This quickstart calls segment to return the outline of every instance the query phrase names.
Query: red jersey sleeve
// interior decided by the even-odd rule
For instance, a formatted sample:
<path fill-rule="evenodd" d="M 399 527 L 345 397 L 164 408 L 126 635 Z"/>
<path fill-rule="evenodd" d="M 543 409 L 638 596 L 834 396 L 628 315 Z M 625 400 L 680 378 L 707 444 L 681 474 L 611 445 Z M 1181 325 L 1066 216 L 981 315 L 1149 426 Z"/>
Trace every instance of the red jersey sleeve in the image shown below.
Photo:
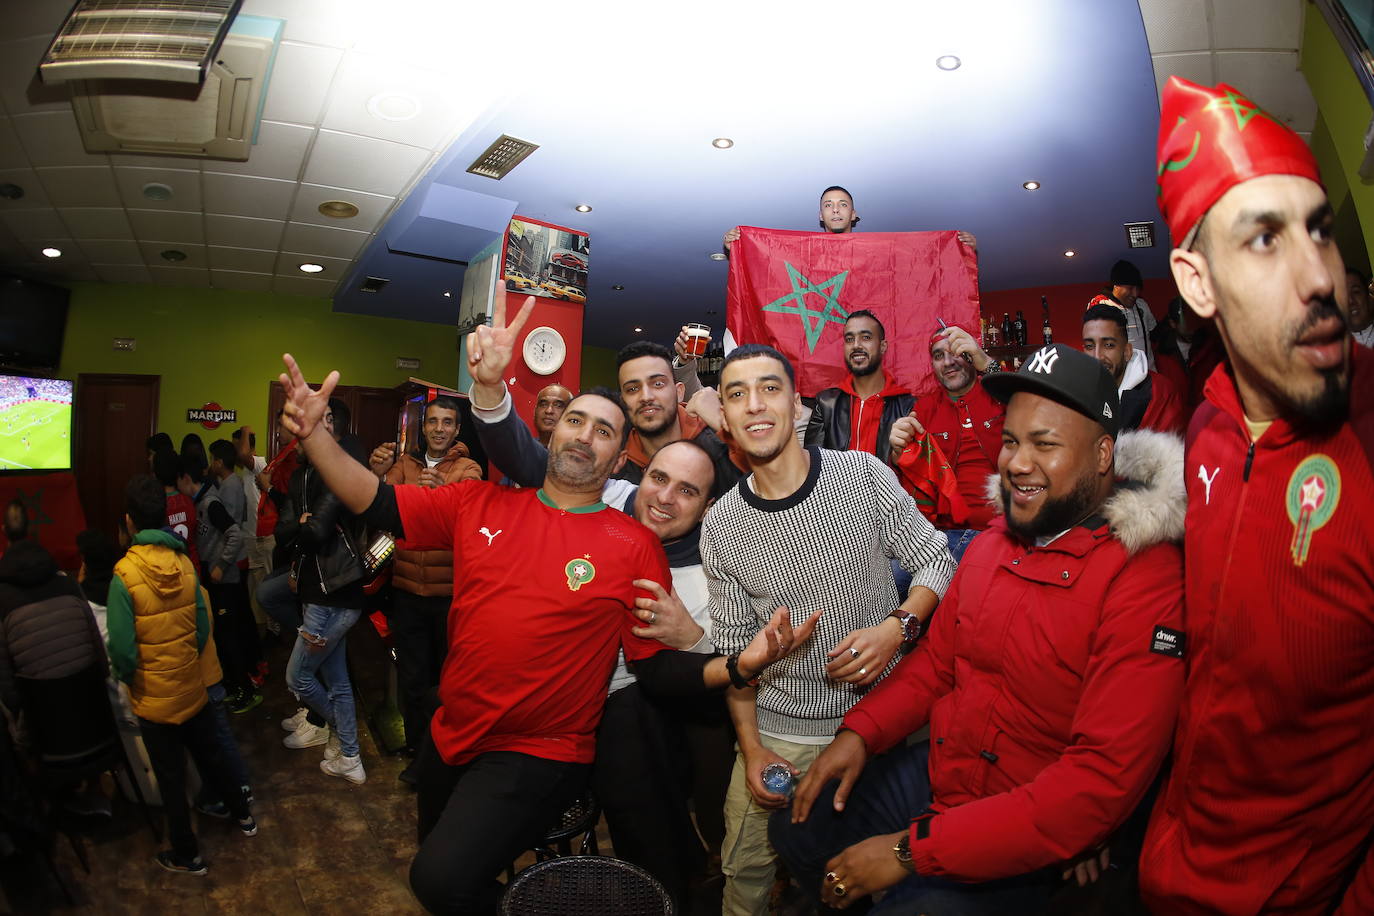
<path fill-rule="evenodd" d="M 460 486 L 447 486 L 433 489 L 418 485 L 396 485 L 394 490 L 407 548 L 415 550 L 428 549 L 453 551 L 454 533 L 464 509 L 469 488 Z"/>
<path fill-rule="evenodd" d="M 634 600 L 639 597 L 653 597 L 651 593 L 631 587 L 631 602 L 626 612 L 622 626 L 621 642 L 626 659 L 631 662 L 645 659 L 667 648 L 663 643 L 653 639 L 646 639 L 635 635 L 631 630 L 643 624 L 633 613 L 635 609 Z M 651 543 L 644 543 L 641 549 L 642 558 L 634 565 L 638 568 L 631 576 L 631 582 L 635 579 L 646 579 L 660 584 L 667 590 L 672 590 L 672 578 L 665 554 L 660 544 L 650 534 Z"/>

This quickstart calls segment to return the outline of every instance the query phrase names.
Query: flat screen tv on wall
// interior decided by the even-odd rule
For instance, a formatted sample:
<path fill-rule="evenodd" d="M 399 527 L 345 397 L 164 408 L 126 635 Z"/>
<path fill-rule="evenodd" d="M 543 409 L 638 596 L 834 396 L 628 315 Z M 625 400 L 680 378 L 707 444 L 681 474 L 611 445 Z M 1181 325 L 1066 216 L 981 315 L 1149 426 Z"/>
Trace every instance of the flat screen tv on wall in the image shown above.
<path fill-rule="evenodd" d="M 73 383 L 69 380 L 0 375 L 0 471 L 51 470 L 66 470 L 72 467 L 71 453 Z"/>
<path fill-rule="evenodd" d="M 0 369 L 49 373 L 57 371 L 61 358 L 64 332 L 68 309 L 69 292 L 63 288 L 0 273 Z"/>

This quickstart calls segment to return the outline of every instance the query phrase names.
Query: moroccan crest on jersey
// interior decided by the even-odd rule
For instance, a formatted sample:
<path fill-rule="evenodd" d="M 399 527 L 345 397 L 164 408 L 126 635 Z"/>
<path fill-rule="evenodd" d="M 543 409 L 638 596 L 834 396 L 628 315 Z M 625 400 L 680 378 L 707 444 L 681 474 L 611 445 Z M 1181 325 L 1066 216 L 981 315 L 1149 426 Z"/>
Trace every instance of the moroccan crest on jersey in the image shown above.
<path fill-rule="evenodd" d="M 1294 527 L 1291 550 L 1295 566 L 1302 567 L 1307 559 L 1313 534 L 1330 520 L 1338 504 L 1341 487 L 1340 473 L 1335 463 L 1325 454 L 1315 454 L 1307 458 L 1297 466 L 1289 480 L 1286 492 L 1286 507 L 1289 518 Z"/>
<path fill-rule="evenodd" d="M 596 572 L 589 555 L 584 555 L 584 557 L 571 559 L 565 566 L 565 572 L 568 578 L 568 586 L 571 591 L 578 591 L 582 585 L 594 580 Z"/>

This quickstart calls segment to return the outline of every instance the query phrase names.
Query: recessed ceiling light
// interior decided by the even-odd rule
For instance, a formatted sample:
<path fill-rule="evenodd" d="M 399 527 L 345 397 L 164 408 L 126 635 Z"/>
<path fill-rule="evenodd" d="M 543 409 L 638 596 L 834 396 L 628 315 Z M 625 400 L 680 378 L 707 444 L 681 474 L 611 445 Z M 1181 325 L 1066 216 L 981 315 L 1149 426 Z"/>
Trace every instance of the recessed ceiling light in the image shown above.
<path fill-rule="evenodd" d="M 1038 190 L 1041 186 L 1040 182 L 1033 180 L 1023 182 L 1022 187 L 1027 190 L 1030 191 Z"/>
<path fill-rule="evenodd" d="M 332 200 L 320 204 L 317 209 L 324 216 L 340 219 L 351 218 L 358 215 L 359 211 L 357 206 L 344 201 Z"/>
<path fill-rule="evenodd" d="M 638 333 L 642 333 L 643 330 L 642 327 L 636 327 L 635 326 L 634 331 Z"/>
<path fill-rule="evenodd" d="M 624 285 L 620 284 L 614 284 L 611 288 L 617 291 L 621 291 L 625 289 Z"/>
<path fill-rule="evenodd" d="M 0 185 L 0 198 L 11 200 L 16 200 L 21 199 L 24 195 L 24 190 L 21 186 L 11 183 L 4 183 Z"/>
<path fill-rule="evenodd" d="M 161 251 L 160 256 L 165 260 L 172 262 L 178 262 L 185 261 L 187 257 L 186 253 L 180 250 L 172 249 Z"/>
<path fill-rule="evenodd" d="M 1071 249 L 1063 251 L 1063 256 L 1066 258 L 1072 258 L 1076 256 L 1076 251 Z"/>
<path fill-rule="evenodd" d="M 397 92 L 384 92 L 372 96 L 366 104 L 367 111 L 378 119 L 395 122 L 410 120 L 421 114 L 422 106 L 418 99 L 408 94 Z"/>
<path fill-rule="evenodd" d="M 712 144 L 716 149 L 728 149 L 734 146 L 734 142 L 732 139 L 724 137 L 713 139 Z"/>
<path fill-rule="evenodd" d="M 41 250 L 41 253 L 48 258 L 57 258 L 61 256 L 63 252 L 59 249 L 54 247 L 46 247 Z"/>
<path fill-rule="evenodd" d="M 452 294 L 450 290 L 445 290 L 442 295 L 446 298 L 451 298 Z"/>
<path fill-rule="evenodd" d="M 713 252 L 708 255 L 709 259 L 717 261 L 722 261 L 727 260 L 727 255 L 721 252 Z"/>
<path fill-rule="evenodd" d="M 298 266 L 300 271 L 310 274 L 314 274 L 322 272 L 325 269 L 322 265 L 314 263 L 303 263 Z"/>
<path fill-rule="evenodd" d="M 591 212 L 593 208 L 589 205 L 585 204 L 577 204 L 574 209 L 578 212 L 586 213 L 587 212 Z"/>
<path fill-rule="evenodd" d="M 958 69 L 961 65 L 961 61 L 959 57 L 952 55 L 944 55 L 937 58 L 935 63 L 940 70 L 951 71 Z"/>
<path fill-rule="evenodd" d="M 158 201 L 165 201 L 171 199 L 174 195 L 174 191 L 172 187 L 163 183 L 151 182 L 143 186 L 142 191 L 142 195 L 148 199 Z"/>

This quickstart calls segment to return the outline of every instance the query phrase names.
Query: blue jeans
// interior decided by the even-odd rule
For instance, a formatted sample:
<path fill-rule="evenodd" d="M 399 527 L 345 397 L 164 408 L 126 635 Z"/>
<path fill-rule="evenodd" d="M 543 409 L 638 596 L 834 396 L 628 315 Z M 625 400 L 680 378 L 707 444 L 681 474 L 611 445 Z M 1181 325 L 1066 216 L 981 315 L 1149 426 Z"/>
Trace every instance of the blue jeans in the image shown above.
<path fill-rule="evenodd" d="M 950 552 L 956 565 L 960 562 L 969 544 L 981 531 L 974 529 L 951 529 L 943 531 L 946 535 Z"/>
<path fill-rule="evenodd" d="M 931 799 L 928 771 L 928 741 L 898 748 L 870 759 L 851 793 L 843 812 L 836 813 L 832 804 L 836 781 L 825 787 L 816 799 L 806 823 L 792 825 L 790 808 L 779 809 L 770 819 L 770 841 L 804 891 L 818 900 L 827 861 L 848 847 L 867 838 L 909 828 L 912 819 L 928 809 Z M 1052 868 L 1017 877 L 973 884 L 916 874 L 889 888 L 884 898 L 870 910 L 871 916 L 921 913 L 933 916 L 970 916 L 1041 911 L 1059 881 Z"/>
<path fill-rule="evenodd" d="M 356 756 L 359 752 L 357 740 L 356 710 L 347 667 L 346 634 L 361 616 L 361 610 L 354 608 L 335 608 L 308 603 L 303 606 L 303 620 L 287 666 L 286 679 L 289 688 L 301 701 L 324 717 L 337 733 L 342 753 L 346 756 Z"/>
<path fill-rule="evenodd" d="M 208 705 L 213 715 L 215 737 L 220 760 L 227 766 L 238 786 L 245 787 L 250 785 L 249 775 L 235 738 L 231 730 L 225 705 L 226 691 L 222 681 L 206 689 L 209 699 Z M 209 774 L 201 773 L 202 785 L 199 798 L 202 802 L 209 803 L 228 800 L 218 798 Z"/>
<path fill-rule="evenodd" d="M 263 611 L 286 630 L 296 630 L 301 624 L 300 610 L 296 595 L 290 588 L 288 578 L 290 567 L 289 562 L 271 573 L 259 583 L 255 596 Z"/>

